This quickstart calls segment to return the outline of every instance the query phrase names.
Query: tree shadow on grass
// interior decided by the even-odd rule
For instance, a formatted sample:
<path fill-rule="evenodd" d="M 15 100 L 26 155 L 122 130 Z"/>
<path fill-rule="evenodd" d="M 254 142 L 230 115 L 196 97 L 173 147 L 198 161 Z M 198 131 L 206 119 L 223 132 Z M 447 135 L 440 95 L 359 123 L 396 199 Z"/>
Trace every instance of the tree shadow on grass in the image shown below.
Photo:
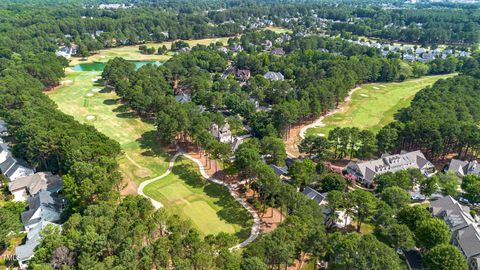
<path fill-rule="evenodd" d="M 171 156 L 165 150 L 162 143 L 159 139 L 155 130 L 154 130 L 143 133 L 142 136 L 136 141 L 138 141 L 141 149 L 144 150 L 141 155 L 148 156 L 156 156 L 165 158 L 169 158 Z"/>
<path fill-rule="evenodd" d="M 103 104 L 106 105 L 110 106 L 115 105 L 117 104 L 117 100 L 115 99 L 107 99 L 103 101 Z"/>
<path fill-rule="evenodd" d="M 230 194 L 226 187 L 210 182 L 201 176 L 191 165 L 185 164 L 179 164 L 173 167 L 173 172 L 188 185 L 194 188 L 203 188 L 203 190 L 209 197 L 217 199 L 219 200 L 214 203 L 222 209 L 217 212 L 218 217 L 230 224 L 235 224 L 241 227 L 240 231 L 236 232 L 235 235 L 240 239 L 245 239 L 249 237 L 252 223 L 252 220 L 250 215 Z"/>

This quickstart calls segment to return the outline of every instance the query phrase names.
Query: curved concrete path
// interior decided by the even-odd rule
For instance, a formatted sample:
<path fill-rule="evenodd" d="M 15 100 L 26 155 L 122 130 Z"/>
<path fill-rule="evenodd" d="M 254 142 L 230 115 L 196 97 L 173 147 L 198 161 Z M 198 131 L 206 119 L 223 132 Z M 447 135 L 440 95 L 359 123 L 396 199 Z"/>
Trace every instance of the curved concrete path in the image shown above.
<path fill-rule="evenodd" d="M 222 181 L 215 178 L 211 177 L 207 174 L 203 165 L 199 160 L 187 154 L 182 151 L 178 151 L 171 159 L 167 170 L 164 174 L 146 181 L 142 182 L 137 189 L 137 193 L 149 199 L 152 203 L 155 208 L 158 209 L 163 207 L 163 204 L 144 194 L 143 189 L 148 185 L 169 175 L 173 168 L 175 162 L 178 157 L 182 155 L 196 163 L 199 167 L 200 173 L 205 179 L 212 182 L 226 187 L 229 191 L 231 196 L 251 214 L 253 218 L 254 222 L 251 231 L 250 236 L 246 240 L 239 244 L 235 246 L 230 248 L 231 251 L 236 250 L 242 248 L 246 246 L 252 242 L 259 236 L 260 232 L 261 223 L 260 218 L 258 214 L 253 207 L 244 200 L 234 192 L 234 189 L 237 188 L 237 184 L 227 184 Z"/>
<path fill-rule="evenodd" d="M 177 152 L 172 158 L 169 163 L 169 165 L 167 171 L 163 174 L 154 178 L 145 181 L 141 183 L 137 189 L 137 193 L 149 199 L 152 203 L 155 208 L 158 209 L 163 207 L 163 204 L 144 194 L 143 190 L 147 185 L 163 178 L 169 175 L 171 172 L 173 168 L 175 162 L 178 157 L 182 154 L 181 152 Z"/>

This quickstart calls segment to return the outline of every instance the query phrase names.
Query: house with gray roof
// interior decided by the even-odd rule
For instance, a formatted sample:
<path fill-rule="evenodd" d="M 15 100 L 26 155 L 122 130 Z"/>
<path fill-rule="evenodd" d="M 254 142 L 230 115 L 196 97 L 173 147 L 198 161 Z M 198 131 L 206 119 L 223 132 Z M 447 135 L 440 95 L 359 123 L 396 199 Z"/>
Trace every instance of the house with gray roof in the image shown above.
<path fill-rule="evenodd" d="M 37 194 L 40 190 L 44 190 L 52 192 L 58 192 L 63 186 L 63 179 L 58 175 L 54 175 L 49 172 L 39 172 L 32 175 L 18 178 L 14 181 L 10 182 L 8 187 L 10 191 L 14 197 L 13 201 L 26 201 L 29 196 L 33 196 Z"/>
<path fill-rule="evenodd" d="M 464 161 L 456 159 L 452 159 L 450 163 L 448 168 L 448 172 L 451 173 L 455 174 L 457 177 L 462 178 L 467 175 L 472 174 L 479 176 L 480 176 L 480 166 L 476 160 L 470 161 Z"/>
<path fill-rule="evenodd" d="M 186 93 L 182 91 L 178 91 L 180 92 L 175 95 L 175 97 L 176 101 L 180 103 L 187 103 L 191 101 L 191 96 Z"/>
<path fill-rule="evenodd" d="M 232 132 L 230 131 L 230 127 L 227 121 L 226 123 L 225 121 L 224 125 L 220 126 L 217 124 L 216 123 L 212 124 L 211 128 L 210 129 L 210 133 L 219 141 L 225 143 L 232 143 L 233 139 Z"/>
<path fill-rule="evenodd" d="M 35 248 L 39 245 L 41 236 L 40 234 L 44 227 L 50 224 L 54 225 L 61 220 L 61 213 L 63 210 L 65 203 L 64 199 L 62 198 L 56 193 L 44 190 L 41 190 L 32 197 L 28 197 L 28 210 L 21 214 L 21 219 L 27 234 L 24 244 L 16 247 L 16 257 L 20 267 L 20 269 L 27 269 L 27 263 L 34 255 Z"/>
<path fill-rule="evenodd" d="M 450 196 L 446 196 L 438 200 L 430 202 L 430 210 L 433 216 L 444 220 L 449 226 L 451 234 L 451 242 L 462 252 L 466 259 L 470 269 L 480 269 L 480 230 L 479 225 L 475 219 L 471 216 L 469 207 L 461 204 Z"/>
<path fill-rule="evenodd" d="M 275 72 L 269 71 L 264 76 L 264 78 L 273 81 L 279 81 L 284 80 L 284 78 L 283 74 L 279 72 Z"/>
<path fill-rule="evenodd" d="M 303 191 L 302 193 L 310 199 L 316 201 L 319 205 L 323 205 L 327 203 L 326 199 L 327 197 L 327 193 L 321 193 L 316 190 L 312 188 L 307 186 Z"/>
<path fill-rule="evenodd" d="M 13 181 L 18 178 L 21 177 L 32 175 L 35 173 L 35 169 L 30 166 L 24 160 L 15 158 L 10 154 L 8 154 L 6 159 L 5 160 L 5 161 L 0 164 L 0 172 L 4 174 L 6 177 L 10 179 L 10 181 Z"/>
<path fill-rule="evenodd" d="M 410 169 L 419 169 L 423 174 L 428 176 L 435 171 L 434 165 L 429 161 L 425 157 L 421 151 L 406 152 L 402 151 L 400 154 L 390 155 L 383 155 L 380 159 L 362 162 L 350 162 L 345 169 L 349 173 L 356 178 L 356 180 L 367 186 L 371 186 L 373 184 L 375 177 L 381 174 L 389 172 L 395 172 Z"/>
<path fill-rule="evenodd" d="M 349 225 L 351 222 L 351 218 L 347 215 L 345 210 L 341 210 L 335 211 L 336 218 L 332 220 L 332 215 L 326 207 L 322 207 L 322 212 L 325 220 L 325 224 L 330 227 L 335 227 L 342 228 Z M 327 198 L 328 193 L 321 193 L 316 190 L 312 188 L 307 186 L 302 193 L 310 199 L 315 201 L 319 206 L 323 206 L 328 203 Z"/>
<path fill-rule="evenodd" d="M 42 190 L 32 197 L 28 197 L 28 210 L 21 214 L 21 219 L 25 229 L 27 232 L 34 228 L 41 222 L 50 222 L 54 223 L 60 221 L 61 213 L 63 211 L 65 200 L 56 193 L 44 190 Z"/>

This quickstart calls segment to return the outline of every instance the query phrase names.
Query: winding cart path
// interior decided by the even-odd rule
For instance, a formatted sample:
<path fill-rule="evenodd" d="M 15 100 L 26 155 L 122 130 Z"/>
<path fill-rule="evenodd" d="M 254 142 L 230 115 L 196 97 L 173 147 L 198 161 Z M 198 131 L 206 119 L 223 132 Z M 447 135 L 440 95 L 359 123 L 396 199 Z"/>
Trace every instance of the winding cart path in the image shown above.
<path fill-rule="evenodd" d="M 148 180 L 141 183 L 137 189 L 137 193 L 149 199 L 152 203 L 156 209 L 162 208 L 164 204 L 144 194 L 143 190 L 147 185 L 166 177 L 172 172 L 174 164 L 176 160 L 179 156 L 183 156 L 191 160 L 196 163 L 199 167 L 200 173 L 203 177 L 209 181 L 219 185 L 225 186 L 229 191 L 232 197 L 250 213 L 253 218 L 254 222 L 251 231 L 250 236 L 246 240 L 242 242 L 237 245 L 230 248 L 231 251 L 236 250 L 242 248 L 246 246 L 252 242 L 259 236 L 260 232 L 261 223 L 259 215 L 256 210 L 235 192 L 238 184 L 228 184 L 207 174 L 204 166 L 202 162 L 181 150 L 179 150 L 171 159 L 167 170 L 164 174 Z"/>

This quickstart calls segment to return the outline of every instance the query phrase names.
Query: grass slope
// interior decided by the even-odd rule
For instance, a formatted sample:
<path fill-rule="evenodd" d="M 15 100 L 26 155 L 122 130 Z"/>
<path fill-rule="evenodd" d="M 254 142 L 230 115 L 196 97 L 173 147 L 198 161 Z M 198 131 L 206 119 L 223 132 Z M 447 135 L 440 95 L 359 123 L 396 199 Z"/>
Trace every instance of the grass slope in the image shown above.
<path fill-rule="evenodd" d="M 159 201 L 175 213 L 182 217 L 190 219 L 203 235 L 214 234 L 221 232 L 233 233 L 240 239 L 244 239 L 248 237 L 252 221 L 247 211 L 236 202 L 225 187 L 209 182 L 200 175 L 195 164 L 185 158 L 179 158 L 176 162 L 171 174 L 160 180 L 147 185 L 144 190 L 145 194 Z"/>
<path fill-rule="evenodd" d="M 427 76 L 420 78 L 397 83 L 372 83 L 363 85 L 360 89 L 353 93 L 351 101 L 347 104 L 345 104 L 346 108 L 341 112 L 335 113 L 327 117 L 322 121 L 326 126 L 308 129 L 305 135 L 328 134 L 334 127 L 357 127 L 361 129 L 368 129 L 374 132 L 378 131 L 384 126 L 393 121 L 394 114 L 400 109 L 408 107 L 415 94 L 422 89 L 431 85 L 438 80 L 448 78 L 454 76 L 453 74 L 445 75 Z"/>
<path fill-rule="evenodd" d="M 71 72 L 69 71 L 64 81 L 73 81 L 47 94 L 57 104 L 60 110 L 72 116 L 80 122 L 93 125 L 101 132 L 120 143 L 121 146 L 126 155 L 121 158 L 120 163 L 121 169 L 125 176 L 137 183 L 165 172 L 168 166 L 167 160 L 168 156 L 162 153 L 154 137 L 154 126 L 139 119 L 123 105 L 118 102 L 118 96 L 113 92 L 94 92 L 93 89 L 102 89 L 103 87 L 92 81 L 98 76 L 100 76 L 100 72 Z M 90 116 L 96 117 L 92 120 L 86 119 Z"/>

